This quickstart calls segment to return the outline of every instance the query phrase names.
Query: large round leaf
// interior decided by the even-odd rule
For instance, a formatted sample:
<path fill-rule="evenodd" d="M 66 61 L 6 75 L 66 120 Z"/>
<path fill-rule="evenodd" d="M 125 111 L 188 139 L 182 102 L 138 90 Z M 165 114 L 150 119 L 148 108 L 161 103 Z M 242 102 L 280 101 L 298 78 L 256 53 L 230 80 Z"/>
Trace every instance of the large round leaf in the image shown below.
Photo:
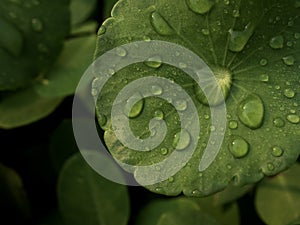
<path fill-rule="evenodd" d="M 13 1 L 7 0 L 3 0 L 0 4 L 0 63 L 1 70 L 0 73 L 0 90 L 13 90 L 19 87 L 24 86 L 31 82 L 33 78 L 43 74 L 56 59 L 62 47 L 65 36 L 68 34 L 70 17 L 69 8 L 69 0 L 52 0 L 54 1 L 40 0 L 25 1 L 17 0 Z"/>
<path fill-rule="evenodd" d="M 150 135 L 148 124 L 153 117 L 163 118 L 169 128 L 165 138 L 154 150 L 142 152 L 127 148 L 118 139 L 111 124 L 111 114 L 112 104 L 120 91 L 127 85 L 138 78 L 152 76 L 167 78 L 182 86 L 197 107 L 201 129 L 197 149 L 188 163 L 173 177 L 148 188 L 155 192 L 168 195 L 176 195 L 182 192 L 189 196 L 202 196 L 211 194 L 225 188 L 228 184 L 242 185 L 260 181 L 264 176 L 275 175 L 296 161 L 300 151 L 299 107 L 300 107 L 299 63 L 300 33 L 299 2 L 294 0 L 214 1 L 203 1 L 189 0 L 183 1 L 159 0 L 120 0 L 114 8 L 112 15 L 100 28 L 96 56 L 100 56 L 112 48 L 136 41 L 160 40 L 179 44 L 196 53 L 212 69 L 226 99 L 227 115 L 227 127 L 211 127 L 210 109 L 207 105 L 207 100 L 200 89 L 190 77 L 180 69 L 159 62 L 159 55 L 148 59 L 157 63 L 140 63 L 129 66 L 119 71 L 111 71 L 112 75 L 100 93 L 97 104 L 97 112 L 101 126 L 105 131 L 105 141 L 110 151 L 119 161 L 136 166 L 154 164 L 167 158 L 175 150 L 173 143 L 179 138 L 176 134 L 180 128 L 178 113 L 172 105 L 160 98 L 150 97 L 134 106 L 130 120 L 130 127 L 134 135 L 142 140 Z M 199 164 L 211 134 L 225 129 L 226 134 L 220 150 L 214 161 L 205 171 L 199 172 Z M 217 97 L 212 108 L 222 102 Z M 214 97 L 215 92 L 211 92 L 210 97 Z"/>

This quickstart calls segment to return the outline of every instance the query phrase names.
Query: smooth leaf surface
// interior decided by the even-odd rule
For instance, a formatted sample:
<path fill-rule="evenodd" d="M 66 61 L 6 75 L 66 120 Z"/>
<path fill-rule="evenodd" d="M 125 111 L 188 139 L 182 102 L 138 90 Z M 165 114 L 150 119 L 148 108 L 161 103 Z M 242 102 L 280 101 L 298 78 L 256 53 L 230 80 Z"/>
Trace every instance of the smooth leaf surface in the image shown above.
<path fill-rule="evenodd" d="M 70 95 L 74 93 L 80 79 L 88 67 L 91 63 L 93 58 L 93 52 L 95 48 L 96 35 L 88 35 L 90 36 L 76 38 L 65 42 L 65 46 L 63 51 L 58 60 L 51 69 L 47 75 L 37 80 L 37 84 L 35 85 L 35 89 L 41 96 L 50 97 L 64 97 Z"/>
<path fill-rule="evenodd" d="M 202 211 L 198 205 L 192 200 L 183 198 L 177 198 L 179 199 L 166 200 L 162 200 L 153 202 L 148 205 L 143 209 L 141 211 L 137 218 L 136 225 L 175 225 L 179 224 L 192 225 L 196 224 L 211 225 L 218 225 L 218 223 L 211 217 Z"/>
<path fill-rule="evenodd" d="M 89 18 L 89 17 L 93 12 L 97 3 L 97 0 L 71 0 L 70 8 L 71 12 L 71 23 L 72 25 L 76 25 L 83 22 L 87 19 Z"/>
<path fill-rule="evenodd" d="M 96 172 L 90 168 L 79 153 L 69 159 L 65 164 L 61 172 L 58 184 L 58 198 L 60 210 L 67 224 L 80 225 L 84 224 L 87 225 L 126 225 L 129 217 L 129 199 L 127 191 L 127 187 L 111 182 L 100 176 Z M 95 158 L 97 155 L 89 155 Z"/>
<path fill-rule="evenodd" d="M 141 166 L 157 163 L 167 158 L 175 150 L 172 145 L 175 135 L 180 129 L 180 122 L 174 107 L 159 98 L 150 97 L 144 100 L 143 109 L 137 117 L 130 119 L 130 127 L 134 135 L 142 139 L 150 135 L 148 124 L 158 110 L 169 128 L 164 141 L 156 148 L 147 152 L 139 152 L 126 148 L 117 138 L 111 125 L 111 106 L 118 93 L 129 83 L 141 77 L 154 76 L 167 78 L 182 86 L 192 99 L 198 110 L 199 120 L 201 128 L 197 149 L 187 165 L 171 179 L 148 187 L 151 191 L 168 195 L 177 195 L 182 192 L 189 196 L 205 196 L 224 189 L 228 184 L 243 185 L 259 181 L 265 176 L 275 175 L 296 161 L 300 151 L 299 106 L 300 99 L 299 70 L 300 57 L 299 53 L 300 45 L 299 36 L 300 20 L 299 16 L 300 10 L 295 0 L 209 1 L 210 4 L 202 5 L 201 1 L 139 0 L 120 0 L 114 8 L 112 16 L 100 27 L 96 56 L 100 56 L 109 50 L 130 42 L 146 40 L 161 40 L 179 44 L 193 51 L 203 59 L 214 73 L 226 97 L 227 117 L 228 118 L 225 137 L 219 153 L 215 160 L 203 173 L 199 173 L 199 164 L 211 132 L 226 129 L 222 127 L 211 127 L 210 119 L 210 110 L 207 106 L 207 101 L 193 80 L 178 68 L 159 64 L 147 66 L 143 63 L 129 66 L 115 73 L 106 84 L 98 98 L 97 111 L 99 118 L 107 117 L 107 124 L 100 124 L 105 131 L 105 141 L 110 151 L 117 159 L 129 164 Z M 167 154 L 161 154 L 163 148 L 167 148 Z"/>
<path fill-rule="evenodd" d="M 14 93 L 6 95 L 0 101 L 0 127 L 6 129 L 10 129 L 26 125 L 36 121 L 45 117 L 52 113 L 58 106 L 62 102 L 63 98 L 48 98 L 39 96 L 31 87 L 31 89 L 27 89 L 18 91 Z"/>
<path fill-rule="evenodd" d="M 69 9 L 69 0 L 57 0 L 49 1 L 45 0 L 33 1 L 16 1 L 4 0 L 0 2 L 0 15 L 1 33 L 6 34 L 0 36 L 0 65 L 1 69 L 0 76 L 0 90 L 14 90 L 20 87 L 28 85 L 36 77 L 42 73 L 45 73 L 54 62 L 62 48 L 64 39 L 69 32 L 69 22 L 70 18 Z M 55 16 L 52 15 L 55 11 Z"/>
<path fill-rule="evenodd" d="M 258 187 L 256 195 L 255 203 L 257 211 L 262 219 L 269 225 L 281 225 L 290 224 L 296 221 L 300 216 L 300 185 L 299 181 L 300 165 L 298 164 L 293 165 L 289 170 L 274 177 L 265 179 Z"/>

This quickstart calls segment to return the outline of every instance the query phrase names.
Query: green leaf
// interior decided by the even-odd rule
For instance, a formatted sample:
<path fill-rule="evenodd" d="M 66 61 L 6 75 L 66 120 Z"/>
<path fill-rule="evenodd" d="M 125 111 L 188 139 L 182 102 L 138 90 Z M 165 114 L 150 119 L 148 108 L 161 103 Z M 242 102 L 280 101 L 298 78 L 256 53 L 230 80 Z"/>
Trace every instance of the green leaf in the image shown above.
<path fill-rule="evenodd" d="M 0 99 L 0 127 L 6 129 L 10 129 L 26 125 L 41 119 L 47 116 L 53 112 L 62 101 L 62 98 L 48 98 L 39 96 L 33 89 L 24 89 L 26 90 L 21 90 L 11 94 L 6 95 L 3 99 Z"/>
<path fill-rule="evenodd" d="M 17 173 L 13 170 L 1 164 L 0 165 L 0 200 L 1 198 L 0 205 L 1 213 L 3 213 L 2 220 L 9 219 L 11 223 L 15 222 L 18 223 L 29 218 L 31 211 L 27 195 L 24 189 L 22 180 Z M 16 218 L 6 218 L 6 214 L 10 215 Z"/>
<path fill-rule="evenodd" d="M 50 151 L 50 156 L 54 169 L 58 172 L 59 172 L 67 159 L 74 154 L 78 152 L 78 148 L 76 142 L 74 138 L 73 129 L 71 120 L 64 120 L 58 127 L 51 136 L 50 139 L 49 147 Z"/>
<path fill-rule="evenodd" d="M 42 96 L 49 97 L 64 97 L 73 94 L 75 91 L 79 81 L 85 71 L 92 62 L 93 56 L 93 52 L 95 48 L 96 35 L 90 35 L 88 36 L 80 37 L 66 41 L 65 43 L 65 47 L 57 62 L 56 62 L 47 75 L 38 79 L 34 89 Z"/>
<path fill-rule="evenodd" d="M 5 90 L 14 90 L 23 86 L 29 85 L 32 80 L 40 74 L 46 72 L 56 59 L 62 48 L 64 39 L 69 31 L 69 0 L 57 0 L 49 1 L 45 0 L 27 1 L 18 1 L 3 0 L 0 4 L 0 60 L 0 65 L 1 69 L 0 76 L 0 91 Z M 52 15 L 55 11 L 55 16 Z"/>
<path fill-rule="evenodd" d="M 226 128 L 222 127 L 211 127 L 210 116 L 210 109 L 207 105 L 207 100 L 193 79 L 180 69 L 161 63 L 156 59 L 149 58 L 154 64 L 145 63 L 134 64 L 114 73 L 103 88 L 97 103 L 97 113 L 99 118 L 107 117 L 107 124 L 100 124 L 105 131 L 105 140 L 110 152 L 119 160 L 130 165 L 151 165 L 167 158 L 174 150 L 173 143 L 180 126 L 178 114 L 173 106 L 160 98 L 152 97 L 146 98 L 138 116 L 130 119 L 130 127 L 134 135 L 142 139 L 150 136 L 149 122 L 159 111 L 167 125 L 168 129 L 165 139 L 153 150 L 144 152 L 128 149 L 117 138 L 111 125 L 111 112 L 112 104 L 118 93 L 128 84 L 141 77 L 154 76 L 168 78 L 184 88 L 197 108 L 201 129 L 197 149 L 188 163 L 173 178 L 148 187 L 152 191 L 167 195 L 177 195 L 182 192 L 187 195 L 205 196 L 221 190 L 230 184 L 239 185 L 251 184 L 260 180 L 265 176 L 275 175 L 295 162 L 300 153 L 299 106 L 300 99 L 299 70 L 300 55 L 299 26 L 300 22 L 299 11 L 295 0 L 213 1 L 199 1 L 189 0 L 183 1 L 159 0 L 120 0 L 114 8 L 113 17 L 106 20 L 100 29 L 96 53 L 96 57 L 118 46 L 135 41 L 159 40 L 176 43 L 193 51 L 211 68 L 225 96 L 228 118 L 225 137 L 217 157 L 205 171 L 199 173 L 199 164 L 209 139 L 211 133 Z M 211 95 L 215 100 L 211 107 L 215 107 L 223 101 L 211 91 Z M 162 154 L 162 149 L 167 149 L 167 154 Z M 138 166 L 134 174 L 139 170 Z"/>
<path fill-rule="evenodd" d="M 69 159 L 65 164 L 60 175 L 58 185 L 58 198 L 60 210 L 67 224 L 80 225 L 84 224 L 87 225 L 126 225 L 129 217 L 129 199 L 126 187 L 109 181 L 99 175 L 89 167 L 80 154 L 78 153 Z M 93 158 L 97 158 L 97 154 L 91 153 L 86 153 Z"/>
<path fill-rule="evenodd" d="M 93 12 L 97 4 L 97 0 L 71 0 L 70 8 L 71 12 L 71 23 L 72 25 L 76 25 L 83 22 L 89 18 L 89 17 Z"/>
<path fill-rule="evenodd" d="M 178 199 L 160 200 L 154 201 L 142 209 L 136 220 L 135 224 L 140 225 L 175 225 L 179 224 L 192 225 L 196 224 L 211 225 L 215 225 L 219 224 L 211 217 L 203 212 L 200 208 L 193 200 L 185 198 L 176 198 Z"/>
<path fill-rule="evenodd" d="M 280 174 L 274 177 L 266 179 L 259 185 L 257 191 L 255 201 L 256 208 L 258 213 L 264 222 L 271 225 L 282 225 L 289 224 L 299 219 L 300 215 L 300 185 L 299 181 L 300 165 L 296 164 L 287 171 Z"/>

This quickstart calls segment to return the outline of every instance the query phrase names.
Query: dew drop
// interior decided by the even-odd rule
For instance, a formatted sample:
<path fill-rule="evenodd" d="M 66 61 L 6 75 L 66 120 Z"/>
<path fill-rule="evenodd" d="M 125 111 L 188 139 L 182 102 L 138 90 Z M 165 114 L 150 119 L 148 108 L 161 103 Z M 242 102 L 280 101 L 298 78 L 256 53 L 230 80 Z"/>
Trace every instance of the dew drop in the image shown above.
<path fill-rule="evenodd" d="M 260 60 L 260 65 L 262 66 L 266 66 L 268 64 L 268 60 L 264 58 Z"/>
<path fill-rule="evenodd" d="M 234 120 L 233 120 L 229 122 L 229 128 L 234 130 L 235 129 L 239 128 L 238 127 L 238 122 Z"/>
<path fill-rule="evenodd" d="M 174 182 L 174 177 L 169 177 L 168 180 L 171 184 L 172 183 Z"/>
<path fill-rule="evenodd" d="M 209 29 L 205 28 L 204 27 L 201 31 L 204 35 L 208 36 L 210 33 Z"/>
<path fill-rule="evenodd" d="M 102 25 L 99 29 L 97 35 L 102 35 L 106 33 L 106 27 Z"/>
<path fill-rule="evenodd" d="M 164 116 L 164 115 L 163 111 L 159 110 L 156 110 L 154 113 L 154 117 L 160 120 L 163 120 Z"/>
<path fill-rule="evenodd" d="M 192 195 L 197 196 L 201 195 L 200 194 L 200 191 L 196 189 L 197 190 L 194 190 L 192 191 Z"/>
<path fill-rule="evenodd" d="M 163 155 L 167 155 L 168 153 L 168 149 L 164 147 L 162 148 L 161 149 L 161 154 Z"/>
<path fill-rule="evenodd" d="M 187 131 L 183 130 L 182 131 L 177 133 L 174 135 L 173 146 L 175 148 L 178 150 L 182 150 L 188 147 L 191 141 L 191 139 L 190 135 Z"/>
<path fill-rule="evenodd" d="M 236 10 L 233 10 L 233 12 L 232 16 L 235 18 L 239 17 L 240 15 L 240 11 L 238 9 L 234 9 Z"/>
<path fill-rule="evenodd" d="M 96 97 L 98 93 L 98 90 L 96 88 L 92 88 L 91 93 L 93 97 Z"/>
<path fill-rule="evenodd" d="M 254 27 L 252 23 L 248 23 L 243 31 L 235 31 L 232 29 L 229 30 L 230 37 L 229 50 L 234 52 L 238 52 L 242 51 L 245 47 L 247 43 L 253 34 L 254 30 Z"/>
<path fill-rule="evenodd" d="M 285 89 L 284 91 L 284 95 L 288 98 L 293 98 L 295 95 L 295 93 L 292 89 L 288 88 L 290 89 Z"/>
<path fill-rule="evenodd" d="M 157 12 L 153 12 L 151 15 L 151 20 L 150 20 L 153 27 L 157 33 L 165 36 L 172 35 L 174 33 L 173 30 L 165 19 Z"/>
<path fill-rule="evenodd" d="M 186 100 L 176 100 L 174 104 L 175 108 L 179 111 L 183 111 L 186 110 L 188 105 L 187 104 Z"/>
<path fill-rule="evenodd" d="M 264 82 L 268 82 L 269 80 L 269 76 L 266 74 L 262 74 L 260 77 L 260 81 Z"/>
<path fill-rule="evenodd" d="M 116 50 L 117 55 L 121 57 L 125 57 L 127 55 L 127 51 L 123 48 L 122 47 L 118 47 Z"/>
<path fill-rule="evenodd" d="M 282 59 L 285 64 L 289 66 L 290 66 L 294 65 L 295 61 L 295 58 L 292 56 L 285 56 L 287 57 L 283 57 Z"/>
<path fill-rule="evenodd" d="M 294 124 L 298 124 L 300 121 L 300 117 L 296 115 L 288 115 L 287 118 L 288 121 Z"/>
<path fill-rule="evenodd" d="M 273 121 L 274 126 L 281 128 L 285 126 L 285 123 L 283 119 L 278 117 L 279 118 L 275 118 Z"/>
<path fill-rule="evenodd" d="M 281 147 L 277 146 L 275 146 L 272 148 L 272 152 L 271 153 L 274 157 L 278 157 L 282 156 L 284 151 L 283 151 Z"/>
<path fill-rule="evenodd" d="M 37 18 L 33 18 L 31 21 L 31 25 L 33 30 L 37 32 L 41 32 L 43 29 L 43 24 L 41 20 Z"/>
<path fill-rule="evenodd" d="M 161 67 L 162 63 L 162 60 L 160 56 L 156 56 L 149 58 L 145 63 L 146 65 L 152 68 L 158 69 L 157 68 Z"/>
<path fill-rule="evenodd" d="M 284 39 L 282 35 L 274 37 L 270 40 L 269 44 L 271 48 L 275 49 L 279 49 L 283 48 L 284 44 Z"/>
<path fill-rule="evenodd" d="M 269 171 L 273 171 L 275 168 L 273 164 L 271 163 L 269 163 L 268 162 L 267 167 Z"/>
<path fill-rule="evenodd" d="M 106 122 L 107 124 L 107 119 L 105 115 L 101 114 L 98 114 L 97 118 L 98 120 L 98 122 L 101 127 L 105 126 Z"/>
<path fill-rule="evenodd" d="M 129 114 L 128 117 L 131 118 L 135 118 L 140 115 L 143 109 L 144 105 L 144 100 L 140 94 L 138 93 L 132 96 L 127 100 L 127 104 L 125 105 L 125 109 L 127 113 L 129 110 Z M 132 105 L 133 102 L 136 102 L 133 106 Z M 130 110 L 130 106 L 132 106 L 132 107 Z"/>
<path fill-rule="evenodd" d="M 214 1 L 212 0 L 186 0 L 187 4 L 192 11 L 199 14 L 204 14 L 209 12 L 212 8 L 214 4 Z"/>
<path fill-rule="evenodd" d="M 252 129 L 256 129 L 260 128 L 263 122 L 264 116 L 264 105 L 260 97 L 254 94 L 250 95 L 246 98 L 246 99 L 241 102 L 238 108 L 238 116 L 241 122 L 248 127 Z"/>
<path fill-rule="evenodd" d="M 237 158 L 242 158 L 246 156 L 248 154 L 249 150 L 249 145 L 247 141 L 241 137 L 236 136 L 233 141 L 230 142 L 229 146 L 229 150 L 234 157 Z"/>
<path fill-rule="evenodd" d="M 162 87 L 161 87 L 157 85 L 152 85 L 151 88 L 151 93 L 154 95 L 160 95 L 164 92 L 163 91 Z"/>

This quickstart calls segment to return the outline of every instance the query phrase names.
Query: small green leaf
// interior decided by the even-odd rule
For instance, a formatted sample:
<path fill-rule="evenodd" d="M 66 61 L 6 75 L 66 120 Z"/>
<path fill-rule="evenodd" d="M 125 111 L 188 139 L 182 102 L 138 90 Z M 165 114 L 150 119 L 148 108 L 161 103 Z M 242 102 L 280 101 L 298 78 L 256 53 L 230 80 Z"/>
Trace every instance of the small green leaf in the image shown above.
<path fill-rule="evenodd" d="M 147 63 L 140 63 L 128 66 L 119 71 L 115 71 L 103 88 L 97 100 L 97 114 L 99 118 L 106 118 L 106 123 L 100 125 L 105 131 L 104 139 L 109 150 L 113 156 L 124 163 L 136 166 L 134 173 L 136 177 L 142 165 L 153 165 L 169 157 L 175 150 L 173 144 L 180 129 L 180 120 L 177 115 L 186 107 L 176 107 L 176 102 L 164 101 L 157 95 L 145 98 L 143 108 L 135 118 L 129 118 L 130 129 L 137 140 L 152 137 L 149 128 L 149 121 L 158 115 L 167 123 L 167 133 L 163 141 L 150 151 L 137 151 L 119 140 L 112 125 L 111 112 L 112 104 L 122 89 L 137 79 L 153 76 L 166 78 L 181 86 L 191 99 L 190 103 L 194 103 L 198 111 L 198 116 L 201 129 L 196 150 L 187 164 L 183 164 L 181 170 L 172 177 L 172 183 L 168 179 L 147 188 L 154 192 L 169 195 L 177 195 L 183 192 L 186 196 L 206 196 L 221 190 L 231 184 L 240 186 L 257 182 L 265 176 L 275 175 L 287 168 L 296 161 L 300 153 L 299 106 L 300 99 L 299 70 L 300 55 L 299 26 L 300 22 L 299 8 L 295 7 L 295 0 L 212 1 L 130 0 L 120 0 L 114 7 L 111 18 L 107 19 L 99 30 L 98 42 L 95 56 L 97 57 L 116 47 L 137 41 L 159 40 L 178 44 L 194 52 L 211 68 L 226 100 L 227 127 L 216 126 L 212 127 L 210 116 L 211 112 L 206 100 L 195 81 L 180 69 L 187 66 L 182 62 L 176 67 L 162 63 L 163 56 L 150 56 Z M 217 157 L 205 171 L 199 171 L 199 164 L 208 143 L 216 143 L 209 139 L 212 133 L 225 130 L 225 137 Z M 223 101 L 215 91 L 215 85 L 208 84 L 210 97 L 214 98 L 212 106 L 216 108 Z M 277 47 L 273 40 L 282 35 L 284 46 Z M 163 154 L 161 149 L 167 149 L 167 153 Z M 179 53 L 173 57 L 181 58 Z M 160 87 L 163 93 L 165 87 Z M 222 123 L 223 119 L 217 122 Z"/>
<path fill-rule="evenodd" d="M 6 95 L 3 99 L 0 99 L 0 127 L 6 129 L 11 129 L 17 127 L 23 126 L 29 124 L 45 117 L 52 113 L 62 101 L 62 98 L 47 98 L 39 96 L 32 88 L 18 91 L 14 93 Z"/>
<path fill-rule="evenodd" d="M 124 186 L 111 182 L 100 176 L 93 170 L 89 167 L 80 154 L 78 153 L 69 159 L 65 164 L 61 172 L 58 183 L 58 201 L 60 210 L 67 224 L 78 225 L 86 224 L 87 225 L 126 225 L 129 217 L 129 199 L 126 186 Z M 97 154 L 91 153 L 87 153 L 90 157 L 97 158 Z"/>
<path fill-rule="evenodd" d="M 1 199 L 0 203 L 1 213 L 7 213 L 8 215 L 12 215 L 16 218 L 10 218 L 10 222 L 15 222 L 19 224 L 24 221 L 21 221 L 29 218 L 31 211 L 28 198 L 23 186 L 23 182 L 17 173 L 13 170 L 1 164 L 0 165 L 0 199 Z M 6 216 L 1 218 L 5 221 Z"/>
<path fill-rule="evenodd" d="M 284 225 L 289 224 L 299 219 L 300 215 L 300 182 L 299 184 L 300 165 L 298 164 L 293 165 L 289 170 L 271 178 L 266 178 L 258 187 L 255 200 L 256 209 L 262 220 L 271 225 Z"/>
<path fill-rule="evenodd" d="M 97 0 L 71 0 L 70 8 L 71 12 L 71 24 L 74 25 L 84 22 L 87 18 L 88 19 L 91 14 L 94 10 L 96 6 L 97 2 Z"/>
<path fill-rule="evenodd" d="M 42 73 L 45 73 L 54 62 L 62 49 L 64 39 L 69 32 L 69 0 L 55 0 L 49 1 L 45 0 L 33 1 L 20 1 L 2 0 L 0 3 L 0 60 L 0 91 L 5 90 L 12 90 L 29 85 L 33 79 Z M 55 17 L 52 13 L 55 12 Z"/>
<path fill-rule="evenodd" d="M 135 224 L 138 225 L 183 225 L 181 224 L 190 225 L 198 224 L 209 225 L 216 225 L 220 224 L 211 217 L 202 211 L 198 205 L 191 199 L 183 198 L 177 198 L 179 199 L 161 200 L 155 201 L 151 203 L 144 208 L 143 208 L 138 216 Z"/>
<path fill-rule="evenodd" d="M 64 97 L 73 94 L 75 91 L 79 81 L 85 71 L 92 62 L 93 54 L 95 47 L 96 35 L 91 35 L 86 37 L 79 37 L 65 42 L 65 47 L 58 60 L 51 69 L 48 74 L 44 77 L 40 77 L 37 81 L 35 85 L 35 89 L 41 96 L 50 97 Z"/>

